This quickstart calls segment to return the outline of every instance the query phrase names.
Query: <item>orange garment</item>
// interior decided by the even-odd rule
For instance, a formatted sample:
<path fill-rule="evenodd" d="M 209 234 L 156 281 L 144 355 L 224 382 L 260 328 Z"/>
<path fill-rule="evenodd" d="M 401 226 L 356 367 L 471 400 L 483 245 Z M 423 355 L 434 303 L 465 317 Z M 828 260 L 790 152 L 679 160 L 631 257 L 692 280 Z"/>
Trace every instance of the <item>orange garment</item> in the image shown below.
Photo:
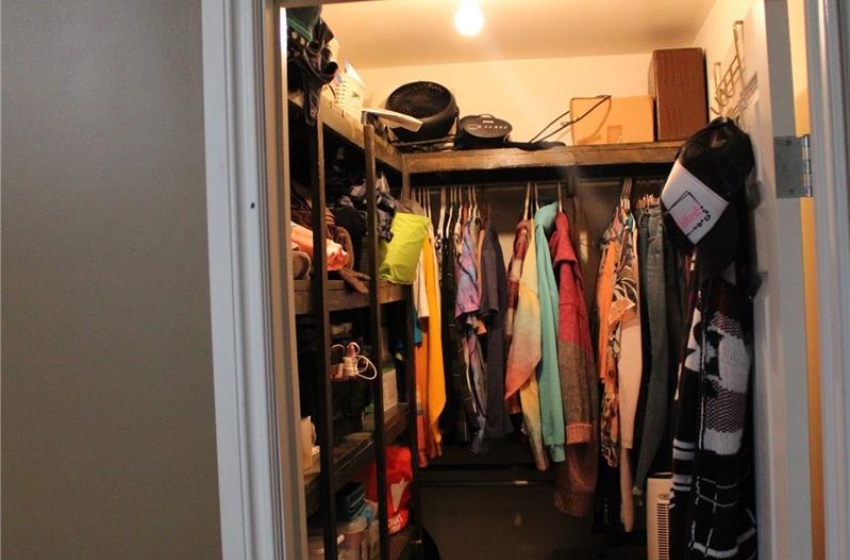
<path fill-rule="evenodd" d="M 293 222 L 291 224 L 291 242 L 296 245 L 312 259 L 314 251 L 313 244 L 313 231 Z M 326 240 L 327 270 L 332 271 L 341 269 L 348 263 L 349 255 L 341 245 L 329 239 Z"/>
<path fill-rule="evenodd" d="M 417 311 L 419 317 L 422 340 L 414 349 L 416 379 L 419 465 L 424 466 L 428 465 L 428 460 L 441 455 L 442 434 L 438 422 L 446 403 L 446 396 L 441 326 L 441 304 L 436 273 L 436 257 L 433 240 L 433 230 L 424 241 L 421 259 L 421 274 L 418 280 L 420 291 L 424 291 L 427 306 L 422 304 Z"/>

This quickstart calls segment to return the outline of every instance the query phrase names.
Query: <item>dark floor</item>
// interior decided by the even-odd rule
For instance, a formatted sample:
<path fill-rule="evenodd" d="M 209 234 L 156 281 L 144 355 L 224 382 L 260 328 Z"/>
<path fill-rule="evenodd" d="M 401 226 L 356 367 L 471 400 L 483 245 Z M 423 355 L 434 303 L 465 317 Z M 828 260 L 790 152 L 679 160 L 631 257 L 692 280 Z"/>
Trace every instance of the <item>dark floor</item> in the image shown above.
<path fill-rule="evenodd" d="M 488 463 L 480 457 L 468 461 L 464 453 L 451 455 L 447 459 L 419 472 L 423 483 L 421 496 L 423 525 L 435 542 L 442 560 L 646 560 L 646 544 L 623 545 L 613 548 L 606 547 L 602 535 L 591 532 L 591 519 L 567 517 L 553 506 L 554 487 L 550 477 L 527 468 L 527 463 L 506 467 L 504 459 Z M 528 485 L 514 487 L 509 480 L 529 479 Z M 506 456 L 504 450 L 496 449 L 496 456 Z"/>

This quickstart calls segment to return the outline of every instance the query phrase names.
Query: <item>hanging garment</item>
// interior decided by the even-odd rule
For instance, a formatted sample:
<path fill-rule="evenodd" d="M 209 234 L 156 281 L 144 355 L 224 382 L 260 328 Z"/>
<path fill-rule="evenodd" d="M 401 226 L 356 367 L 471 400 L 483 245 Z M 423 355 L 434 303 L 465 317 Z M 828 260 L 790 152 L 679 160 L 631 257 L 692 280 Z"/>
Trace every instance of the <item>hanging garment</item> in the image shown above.
<path fill-rule="evenodd" d="M 642 495 L 646 480 L 666 432 L 668 414 L 669 354 L 664 265 L 664 246 L 663 221 L 660 204 L 655 204 L 637 212 L 639 244 L 641 311 L 645 318 L 644 341 L 644 350 L 649 349 L 649 356 L 645 351 L 644 362 L 650 368 L 644 372 L 643 386 L 644 390 L 642 424 L 633 491 L 635 495 Z"/>
<path fill-rule="evenodd" d="M 448 413 L 443 416 L 442 422 L 443 430 L 450 433 L 456 442 L 465 442 L 471 439 L 470 431 L 479 430 L 471 393 L 466 381 L 465 365 L 463 360 L 464 346 L 454 314 L 457 288 L 456 273 L 458 256 L 454 236 L 454 232 L 458 217 L 456 213 L 452 213 L 443 233 L 441 245 L 442 251 L 441 281 L 442 305 L 442 330 L 446 386 L 450 388 L 450 396 L 448 400 Z"/>
<path fill-rule="evenodd" d="M 428 340 L 423 334 L 423 325 L 430 313 L 430 309 L 425 282 L 424 264 L 425 260 L 424 256 L 425 250 L 423 241 L 422 254 L 417 264 L 417 274 L 412 287 L 413 299 L 415 314 L 413 322 L 415 401 L 416 409 L 418 462 L 421 467 L 428 466 L 428 416 L 427 405 L 429 368 L 428 367 Z"/>
<path fill-rule="evenodd" d="M 597 300 L 600 326 L 599 341 L 599 372 L 604 385 L 601 425 L 601 443 L 603 456 L 611 467 L 617 467 L 620 461 L 620 442 L 628 450 L 632 445 L 634 416 L 639 394 L 642 359 L 640 335 L 640 318 L 638 304 L 638 274 L 635 248 L 634 221 L 628 210 L 618 209 L 614 220 L 604 236 L 605 247 L 598 281 Z"/>
<path fill-rule="evenodd" d="M 439 426 L 439 419 L 446 404 L 446 393 L 444 373 L 445 369 L 443 357 L 442 338 L 440 329 L 441 323 L 441 300 L 436 271 L 436 254 L 433 243 L 434 235 L 429 223 L 429 236 L 425 241 L 426 246 L 424 268 L 426 287 L 431 311 L 427 324 L 427 329 L 423 327 L 423 334 L 427 334 L 429 342 L 428 369 L 428 428 L 429 432 L 428 449 L 429 457 L 433 458 L 442 454 L 441 449 L 442 436 Z"/>
<path fill-rule="evenodd" d="M 634 423 L 640 391 L 643 363 L 639 287 L 639 263 L 637 257 L 637 231 L 633 217 L 629 213 L 625 230 L 623 247 L 615 281 L 614 300 L 612 307 L 614 311 L 608 320 L 617 322 L 620 329 L 619 354 L 615 357 L 618 377 L 620 428 L 620 436 L 623 447 L 628 450 L 633 449 L 634 435 Z"/>
<path fill-rule="evenodd" d="M 473 398 L 473 403 L 479 428 L 473 439 L 473 450 L 483 451 L 484 428 L 486 423 L 486 405 L 487 399 L 486 376 L 484 369 L 484 360 L 478 336 L 479 326 L 480 295 L 478 290 L 477 243 L 481 221 L 474 218 L 467 221 L 463 229 L 462 245 L 458 261 L 457 288 L 455 315 L 464 346 L 464 359 L 467 383 Z"/>
<path fill-rule="evenodd" d="M 562 387 L 566 434 L 565 463 L 556 467 L 556 507 L 568 515 L 585 516 L 590 510 L 598 474 L 598 388 L 588 316 L 585 301 L 581 268 L 571 241 L 569 220 L 562 211 L 556 217 L 555 230 L 549 241 L 555 275 L 559 279 L 558 363 Z"/>
<path fill-rule="evenodd" d="M 525 219 L 517 223 L 512 256 L 508 270 L 507 301 L 505 316 L 505 349 L 511 349 L 514 329 L 514 320 L 518 303 L 519 288 L 523 266 L 529 244 L 531 223 Z M 510 395 L 506 394 L 506 409 L 511 414 L 519 414 L 521 410 L 518 393 Z"/>
<path fill-rule="evenodd" d="M 440 302 L 436 277 L 435 256 L 431 234 L 424 240 L 421 258 L 421 275 L 418 286 L 417 303 L 417 311 L 421 332 L 421 341 L 414 349 L 416 379 L 419 461 L 420 466 L 427 466 L 428 460 L 441 455 L 442 435 L 440 431 L 438 421 L 446 402 L 442 340 L 440 330 Z"/>
<path fill-rule="evenodd" d="M 518 301 L 513 323 L 513 336 L 508 356 L 506 380 L 506 398 L 519 394 L 522 411 L 524 429 L 528 437 L 537 468 L 541 470 L 547 470 L 549 462 L 543 445 L 540 409 L 539 390 L 535 370 L 541 358 L 541 339 L 540 304 L 538 292 L 536 253 L 534 238 L 534 225 L 531 219 L 528 227 L 529 241 L 523 264 L 518 290 Z"/>
<path fill-rule="evenodd" d="M 601 255 L 599 273 L 597 279 L 596 302 L 599 330 L 597 342 L 598 374 L 603 387 L 600 424 L 600 442 L 602 455 L 609 466 L 616 467 L 619 462 L 619 432 L 617 374 L 613 360 L 612 343 L 616 341 L 618 349 L 618 338 L 613 338 L 609 316 L 613 301 L 616 267 L 620 259 L 624 225 L 619 210 L 610 226 L 603 234 L 601 242 Z"/>
<path fill-rule="evenodd" d="M 621 205 L 617 210 L 611 225 L 603 237 L 604 250 L 598 282 L 597 303 L 599 314 L 600 375 L 603 383 L 603 395 L 600 428 L 600 441 L 603 457 L 609 467 L 618 468 L 620 492 L 620 519 L 626 532 L 631 532 L 634 527 L 633 481 L 630 452 L 633 442 L 635 414 L 639 397 L 642 362 L 638 289 L 638 273 L 635 244 L 635 222 L 627 207 Z"/>
<path fill-rule="evenodd" d="M 487 419 L 484 434 L 486 438 L 499 438 L 511 432 L 512 426 L 505 408 L 504 394 L 505 390 L 505 364 L 507 356 L 504 333 L 505 313 L 507 306 L 507 283 L 504 259 L 496 230 L 491 223 L 487 225 L 482 246 L 481 259 L 482 292 L 481 297 L 481 315 L 487 331 L 482 340 L 486 362 L 487 394 Z"/>
<path fill-rule="evenodd" d="M 540 398 L 541 421 L 543 442 L 547 447 L 553 462 L 558 463 L 565 461 L 565 422 L 560 375 L 558 369 L 557 342 L 558 320 L 558 291 L 552 267 L 552 262 L 549 249 L 548 236 L 553 230 L 559 205 L 555 202 L 540 208 L 536 213 L 534 220 L 535 228 L 534 237 L 536 246 L 538 277 L 538 293 L 540 304 L 541 338 L 541 359 L 537 369 Z"/>
<path fill-rule="evenodd" d="M 718 277 L 703 288 L 693 310 L 686 355 L 681 366 L 676 399 L 672 489 L 670 507 L 671 558 L 676 560 L 718 558 L 743 559 L 755 558 L 757 543 L 752 470 L 752 444 L 748 416 L 750 373 L 752 362 L 752 309 L 749 299 L 743 290 Z"/>
<path fill-rule="evenodd" d="M 640 393 L 642 371 L 643 367 L 639 288 L 639 264 L 637 258 L 637 232 L 633 217 L 630 213 L 615 288 L 614 309 L 625 309 L 619 320 L 620 337 L 619 354 L 616 359 L 618 379 L 620 430 L 620 462 L 621 519 L 626 532 L 632 532 L 635 524 L 635 510 L 633 492 L 633 469 L 631 451 L 634 445 L 634 425 Z"/>

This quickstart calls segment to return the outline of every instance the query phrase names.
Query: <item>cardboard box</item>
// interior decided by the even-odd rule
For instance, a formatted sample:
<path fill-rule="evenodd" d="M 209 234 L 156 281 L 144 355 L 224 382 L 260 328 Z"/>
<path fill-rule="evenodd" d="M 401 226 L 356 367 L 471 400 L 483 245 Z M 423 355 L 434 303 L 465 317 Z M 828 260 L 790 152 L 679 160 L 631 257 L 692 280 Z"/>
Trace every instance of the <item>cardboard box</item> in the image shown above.
<path fill-rule="evenodd" d="M 382 369 L 383 393 L 383 403 L 384 413 L 398 405 L 398 387 L 397 374 L 394 367 L 385 365 Z"/>
<path fill-rule="evenodd" d="M 656 137 L 659 141 L 684 140 L 708 123 L 708 111 L 706 73 L 703 51 L 699 48 L 682 48 L 678 49 L 665 49 L 653 51 L 649 72 L 649 94 L 655 99 Z"/>
<path fill-rule="evenodd" d="M 600 101 L 600 97 L 584 98 L 572 98 L 570 104 L 570 114 L 572 119 L 577 119 L 586 114 L 584 118 L 572 125 L 573 145 L 592 145 L 653 142 L 654 136 L 653 99 L 649 96 L 611 98 L 590 111 Z"/>

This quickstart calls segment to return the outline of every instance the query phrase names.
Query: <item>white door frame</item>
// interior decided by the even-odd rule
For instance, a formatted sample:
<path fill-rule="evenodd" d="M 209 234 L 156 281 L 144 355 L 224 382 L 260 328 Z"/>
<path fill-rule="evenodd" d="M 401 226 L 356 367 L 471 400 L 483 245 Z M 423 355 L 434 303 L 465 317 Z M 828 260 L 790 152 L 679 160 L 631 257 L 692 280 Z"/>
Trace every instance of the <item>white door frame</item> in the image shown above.
<path fill-rule="evenodd" d="M 208 235 L 217 445 L 222 554 L 226 560 L 299 559 L 301 539 L 291 538 L 303 525 L 297 504 L 303 491 L 298 461 L 281 461 L 281 455 L 292 456 L 294 428 L 286 415 L 277 415 L 272 336 L 266 188 L 272 179 L 266 158 L 267 138 L 265 75 L 270 71 L 264 55 L 270 18 L 275 12 L 272 0 L 203 0 L 202 5 Z"/>
<path fill-rule="evenodd" d="M 300 555 L 287 535 L 297 534 L 297 515 L 290 515 L 295 497 L 287 485 L 295 478 L 285 472 L 294 462 L 281 460 L 281 455 L 292 455 L 279 444 L 295 439 L 295 428 L 276 416 L 269 301 L 268 234 L 264 204 L 266 183 L 265 118 L 263 103 L 263 25 L 271 0 L 203 0 L 204 87 L 209 258 L 222 549 L 224 559 L 298 559 Z M 846 34 L 850 28 L 850 12 L 840 13 L 837 0 L 810 0 L 806 2 L 809 81 L 811 101 L 813 169 L 816 197 L 821 340 L 827 559 L 843 558 L 850 546 L 850 460 L 846 438 L 850 435 L 850 346 L 844 342 L 850 338 L 850 223 L 848 197 L 848 110 L 846 100 L 850 92 L 850 58 Z"/>
<path fill-rule="evenodd" d="M 847 33 L 850 29 L 850 11 L 839 9 L 840 0 L 818 0 L 806 2 L 808 77 L 810 94 L 812 163 L 815 203 L 820 332 L 821 393 L 822 407 L 826 557 L 831 560 L 845 558 L 850 546 L 850 459 L 847 439 L 850 435 L 850 321 L 850 208 L 848 202 L 848 147 L 848 96 L 850 92 L 850 44 Z"/>

